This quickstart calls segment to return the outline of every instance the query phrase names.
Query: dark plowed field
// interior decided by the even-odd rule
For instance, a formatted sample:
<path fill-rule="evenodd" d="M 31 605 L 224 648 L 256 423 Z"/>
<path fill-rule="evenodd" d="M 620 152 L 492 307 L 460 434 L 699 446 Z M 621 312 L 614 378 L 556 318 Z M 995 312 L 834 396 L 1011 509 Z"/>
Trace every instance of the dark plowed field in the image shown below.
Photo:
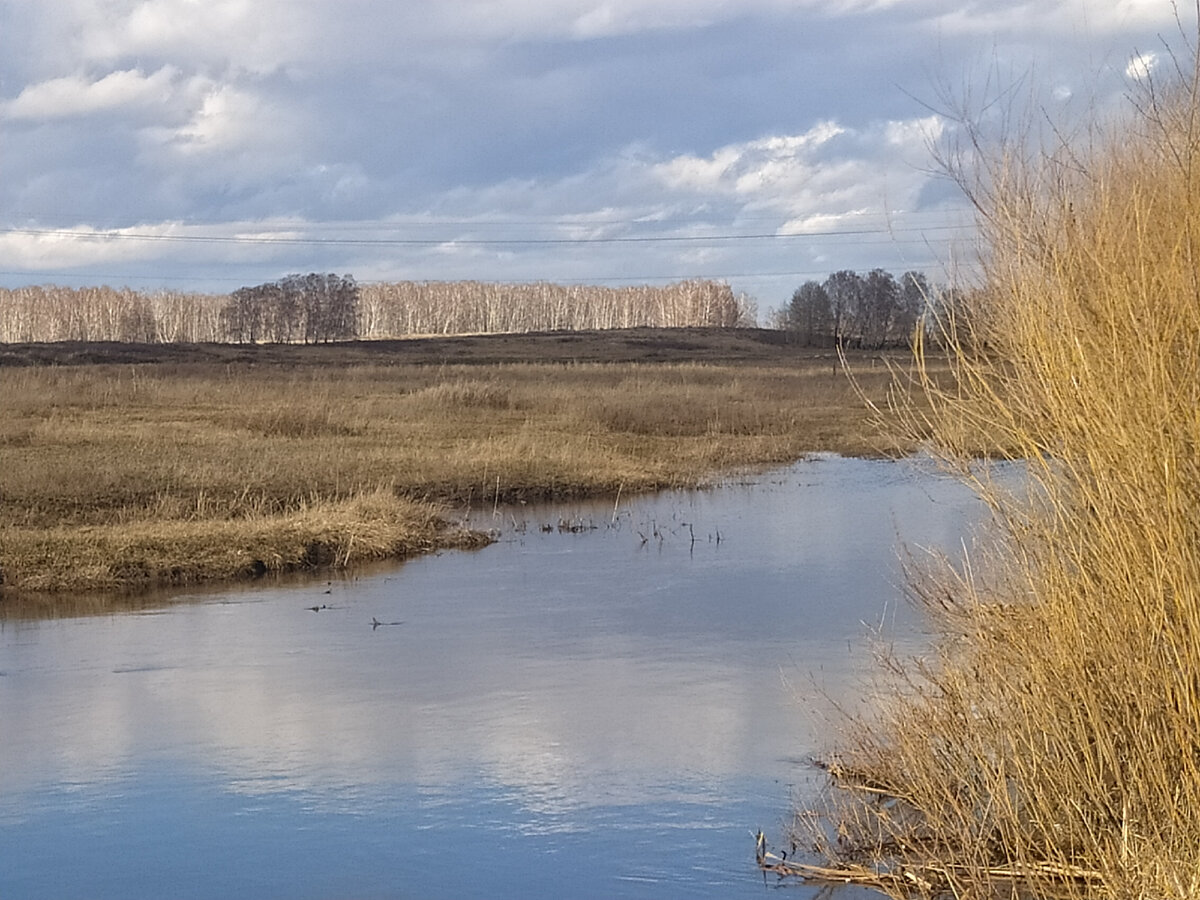
<path fill-rule="evenodd" d="M 142 344 L 103 342 L 66 342 L 0 345 L 0 366 L 48 365 L 253 363 L 271 365 L 452 364 L 487 364 L 529 362 L 693 362 L 770 364 L 825 357 L 835 362 L 835 351 L 798 347 L 788 342 L 785 332 L 763 329 L 719 329 L 687 328 L 473 335 L 317 344 Z"/>

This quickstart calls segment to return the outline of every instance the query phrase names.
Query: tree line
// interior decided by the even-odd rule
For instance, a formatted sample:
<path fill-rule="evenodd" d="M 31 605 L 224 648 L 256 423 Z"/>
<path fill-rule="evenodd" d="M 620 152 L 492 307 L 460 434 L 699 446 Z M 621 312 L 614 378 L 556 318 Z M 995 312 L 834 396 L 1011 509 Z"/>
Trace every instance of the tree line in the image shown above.
<path fill-rule="evenodd" d="M 0 290 L 0 342 L 75 341 L 167 342 L 320 342 L 353 339 L 377 339 L 415 335 L 609 329 L 639 327 L 754 327 L 757 323 L 754 302 L 722 282 L 696 278 L 661 286 L 608 287 L 546 283 L 408 282 L 360 284 L 350 275 L 308 273 L 241 288 L 225 295 L 167 291 L 141 292 L 127 288 L 36 286 Z M 862 275 L 850 270 L 835 271 L 822 282 L 807 281 L 797 289 L 784 309 L 772 314 L 770 325 L 787 330 L 797 344 L 816 347 L 878 348 L 909 344 L 925 309 L 953 304 L 956 292 L 932 285 L 921 272 L 906 272 L 898 278 L 880 268 Z"/>
<path fill-rule="evenodd" d="M 360 289 L 352 276 L 311 273 L 307 275 L 290 275 L 280 280 L 235 290 L 221 310 L 221 323 L 227 341 L 239 343 L 266 341 L 315 343 L 358 338 L 360 332 L 358 320 Z"/>
<path fill-rule="evenodd" d="M 879 349 L 910 344 L 926 309 L 951 302 L 953 295 L 949 290 L 931 285 L 923 273 L 912 271 L 904 272 L 898 279 L 888 272 L 877 268 L 863 275 L 851 270 L 842 270 L 832 273 L 822 282 L 811 280 L 801 285 L 778 315 L 776 324 L 790 333 L 796 342 L 809 346 Z"/>
<path fill-rule="evenodd" d="M 53 285 L 0 289 L 0 342 L 83 341 L 155 342 L 319 342 L 352 339 L 378 339 L 410 335 L 603 329 L 637 327 L 735 327 L 756 325 L 753 301 L 721 282 L 696 279 L 661 286 L 609 287 L 544 283 L 510 284 L 475 282 L 413 282 L 358 284 L 352 276 L 312 273 L 239 288 L 228 295 L 167 291 L 144 292 L 106 287 L 71 288 Z"/>
<path fill-rule="evenodd" d="M 514 284 L 471 282 L 407 282 L 372 284 L 363 287 L 360 319 L 369 334 L 437 334 L 609 329 L 637 327 L 742 327 L 755 325 L 756 312 L 747 297 L 735 295 L 728 283 L 696 279 L 660 286 L 603 287 L 546 283 Z"/>

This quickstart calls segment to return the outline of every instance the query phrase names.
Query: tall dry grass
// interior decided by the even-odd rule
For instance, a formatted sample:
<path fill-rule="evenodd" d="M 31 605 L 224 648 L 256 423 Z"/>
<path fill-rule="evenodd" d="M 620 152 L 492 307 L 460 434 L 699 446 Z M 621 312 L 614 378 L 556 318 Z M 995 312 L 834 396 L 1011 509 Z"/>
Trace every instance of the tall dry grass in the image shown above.
<path fill-rule="evenodd" d="M 1091 129 L 1084 140 L 1034 154 L 1020 140 L 991 148 L 969 189 L 980 205 L 987 248 L 984 282 L 965 317 L 946 324 L 958 377 L 955 391 L 936 391 L 931 425 L 938 451 L 967 472 L 995 514 L 982 542 L 965 560 L 924 567 L 913 587 L 940 638 L 928 659 L 899 666 L 899 679 L 874 716 L 852 725 L 834 762 L 835 782 L 824 849 L 836 864 L 865 864 L 894 895 L 1179 898 L 1200 896 L 1200 94 L 1196 74 L 1184 70 L 1175 83 L 1143 91 L 1127 120 Z M 990 432 L 1025 466 L 1029 482 L 1016 491 L 994 482 L 987 466 L 967 464 L 973 433 Z"/>

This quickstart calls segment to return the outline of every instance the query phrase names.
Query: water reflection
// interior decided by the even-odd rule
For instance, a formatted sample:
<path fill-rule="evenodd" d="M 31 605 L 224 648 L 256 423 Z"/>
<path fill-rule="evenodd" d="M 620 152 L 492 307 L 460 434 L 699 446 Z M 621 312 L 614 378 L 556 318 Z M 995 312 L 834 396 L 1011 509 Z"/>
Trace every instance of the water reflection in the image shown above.
<path fill-rule="evenodd" d="M 898 602 L 896 540 L 931 546 L 957 544 L 973 507 L 957 485 L 896 463 L 826 458 L 810 461 L 746 484 L 611 504 L 502 511 L 503 541 L 475 554 L 448 554 L 333 583 L 230 591 L 163 608 L 99 617 L 0 622 L 0 841 L 10 857 L 0 869 L 0 898 L 87 896 L 266 897 L 743 896 L 763 890 L 752 863 L 751 829 L 775 826 L 787 811 L 790 787 L 810 777 L 800 762 L 829 743 L 825 693 L 853 702 L 867 657 L 863 622 L 886 622 L 888 634 L 908 641 L 910 622 Z M 589 526 L 580 533 L 558 531 L 558 520 Z"/>

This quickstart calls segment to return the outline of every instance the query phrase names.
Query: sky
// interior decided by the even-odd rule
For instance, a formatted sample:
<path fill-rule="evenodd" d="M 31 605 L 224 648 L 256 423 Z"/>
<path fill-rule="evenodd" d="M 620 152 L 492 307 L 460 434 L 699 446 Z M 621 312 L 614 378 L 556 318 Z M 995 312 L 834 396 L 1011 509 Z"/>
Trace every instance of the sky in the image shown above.
<path fill-rule="evenodd" d="M 1195 28 L 1195 8 L 1158 0 L 207 0 L 0 0 L 0 286 L 94 284 L 223 293 L 301 271 L 349 273 L 362 282 L 404 280 L 546 281 L 619 285 L 714 277 L 754 299 L 763 313 L 783 305 L 797 286 L 840 269 L 921 270 L 939 282 L 975 258 L 972 217 L 960 190 L 935 167 L 933 149 L 953 142 L 960 128 L 948 111 L 961 100 L 978 109 L 997 91 L 1027 90 L 1054 120 L 1087 109 L 1118 109 L 1138 80 L 1171 64 Z"/>

